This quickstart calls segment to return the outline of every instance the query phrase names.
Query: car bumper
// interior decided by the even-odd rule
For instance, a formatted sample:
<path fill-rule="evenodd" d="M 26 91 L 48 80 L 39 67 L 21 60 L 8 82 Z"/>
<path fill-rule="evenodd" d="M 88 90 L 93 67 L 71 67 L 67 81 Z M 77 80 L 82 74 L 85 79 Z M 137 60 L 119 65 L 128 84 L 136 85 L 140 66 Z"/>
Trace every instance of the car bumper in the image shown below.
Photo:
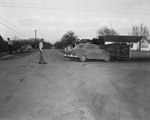
<path fill-rule="evenodd" d="M 64 54 L 64 57 L 67 58 L 79 58 L 79 56 L 75 55 L 70 54 L 72 55 L 70 55 Z"/>

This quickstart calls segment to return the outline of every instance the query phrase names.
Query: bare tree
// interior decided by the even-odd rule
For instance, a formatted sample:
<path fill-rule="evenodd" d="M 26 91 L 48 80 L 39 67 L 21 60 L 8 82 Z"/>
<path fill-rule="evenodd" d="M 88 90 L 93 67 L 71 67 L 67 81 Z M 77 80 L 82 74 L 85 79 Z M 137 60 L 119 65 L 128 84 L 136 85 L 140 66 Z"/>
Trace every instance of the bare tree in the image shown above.
<path fill-rule="evenodd" d="M 132 30 L 131 35 L 134 36 L 142 36 L 149 37 L 150 33 L 149 35 L 149 31 L 147 27 L 142 24 L 141 23 L 138 27 L 138 25 L 134 25 L 132 28 Z"/>
<path fill-rule="evenodd" d="M 118 35 L 118 34 L 113 28 L 109 28 L 106 26 L 101 27 L 97 32 L 97 35 L 100 36 L 114 35 Z"/>
<path fill-rule="evenodd" d="M 149 31 L 147 27 L 142 24 L 141 23 L 138 27 L 138 25 L 134 25 L 132 28 L 131 35 L 134 36 L 143 36 L 147 38 L 148 38 L 150 34 L 149 35 Z M 141 51 L 141 41 L 139 41 L 139 51 Z"/>

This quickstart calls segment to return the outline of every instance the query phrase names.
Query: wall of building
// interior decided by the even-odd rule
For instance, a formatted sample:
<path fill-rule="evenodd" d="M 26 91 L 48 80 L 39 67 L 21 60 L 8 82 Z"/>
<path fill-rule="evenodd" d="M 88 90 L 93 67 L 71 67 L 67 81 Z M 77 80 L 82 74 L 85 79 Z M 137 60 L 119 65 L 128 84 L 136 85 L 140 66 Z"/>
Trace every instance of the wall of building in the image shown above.
<path fill-rule="evenodd" d="M 150 51 L 150 43 L 146 42 L 142 42 L 141 45 L 141 51 Z M 131 50 L 135 50 L 138 51 L 139 49 L 139 42 L 135 43 L 131 43 L 132 45 L 131 46 Z"/>

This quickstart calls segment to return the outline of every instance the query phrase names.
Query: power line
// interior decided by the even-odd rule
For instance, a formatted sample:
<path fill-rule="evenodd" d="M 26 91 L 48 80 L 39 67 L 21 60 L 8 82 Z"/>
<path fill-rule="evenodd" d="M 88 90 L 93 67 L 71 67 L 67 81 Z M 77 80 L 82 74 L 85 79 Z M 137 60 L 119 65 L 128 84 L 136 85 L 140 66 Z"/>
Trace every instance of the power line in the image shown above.
<path fill-rule="evenodd" d="M 149 15 L 149 12 L 145 12 L 143 11 L 139 12 L 129 11 L 131 12 L 125 11 L 117 11 L 106 9 L 107 10 L 103 9 L 100 10 L 96 9 L 80 9 L 66 8 L 60 8 L 48 7 L 44 7 L 30 6 L 25 6 L 19 5 L 21 6 L 17 5 L 19 6 L 4 5 L 2 6 L 0 6 L 1 7 L 5 7 L 18 8 L 33 9 L 45 9 L 58 10 L 73 11 L 78 11 L 82 12 L 80 11 L 91 12 L 100 12 L 104 13 L 102 12 L 115 13 L 123 13 L 132 14 L 136 14 Z"/>
<path fill-rule="evenodd" d="M 24 35 L 21 33 L 11 28 L 5 24 L 1 22 L 0 21 L 1 24 L 13 31 L 21 35 L 25 36 L 26 35 Z M 26 37 L 27 37 L 28 36 L 26 36 Z"/>
<path fill-rule="evenodd" d="M 5 21 L 5 22 L 9 24 L 15 28 L 20 31 L 23 31 L 21 30 L 14 25 L 7 21 L 7 20 L 0 16 L 1 19 Z M 25 34 L 24 34 L 26 36 L 30 36 Z"/>
<path fill-rule="evenodd" d="M 1 20 L 2 19 L 6 22 L 14 27 L 19 30 L 18 28 L 6 20 L 2 17 L 0 15 Z"/>

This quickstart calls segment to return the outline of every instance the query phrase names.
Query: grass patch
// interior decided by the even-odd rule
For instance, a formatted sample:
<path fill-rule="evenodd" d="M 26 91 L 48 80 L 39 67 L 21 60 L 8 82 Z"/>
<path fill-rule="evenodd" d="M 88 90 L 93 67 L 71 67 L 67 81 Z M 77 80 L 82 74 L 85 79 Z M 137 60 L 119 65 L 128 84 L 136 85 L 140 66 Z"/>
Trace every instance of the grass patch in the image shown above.
<path fill-rule="evenodd" d="M 12 55 L 8 55 L 10 54 L 7 52 L 0 53 L 0 60 L 9 60 L 18 58 L 27 56 L 28 55 L 32 54 L 38 51 L 38 49 L 34 49 L 33 51 L 24 53 L 19 53 L 14 51 L 13 50 Z M 6 57 L 5 58 L 5 56 L 6 56 Z M 8 56 L 8 57 L 7 58 L 7 56 Z"/>

